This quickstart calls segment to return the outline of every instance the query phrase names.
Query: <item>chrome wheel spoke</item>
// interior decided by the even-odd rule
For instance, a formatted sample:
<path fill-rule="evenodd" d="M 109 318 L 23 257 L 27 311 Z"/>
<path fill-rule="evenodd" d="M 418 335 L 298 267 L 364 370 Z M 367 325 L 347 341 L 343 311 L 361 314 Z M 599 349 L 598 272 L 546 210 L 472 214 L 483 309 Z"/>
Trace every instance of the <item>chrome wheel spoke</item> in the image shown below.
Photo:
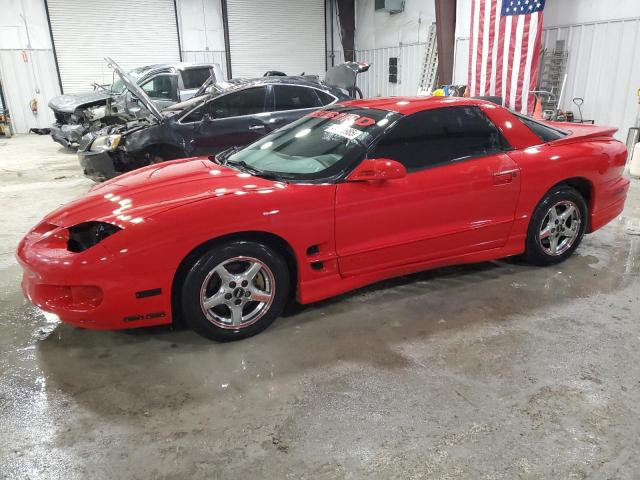
<path fill-rule="evenodd" d="M 233 280 L 234 276 L 227 270 L 225 265 L 219 265 L 214 269 L 214 273 L 217 274 L 223 284 L 227 284 Z"/>
<path fill-rule="evenodd" d="M 575 207 L 571 206 L 568 206 L 566 210 L 559 215 L 558 218 L 561 222 L 561 223 L 566 224 L 569 218 L 571 218 L 575 211 Z"/>
<path fill-rule="evenodd" d="M 255 262 L 251 264 L 246 272 L 242 274 L 243 278 L 247 280 L 250 284 L 262 268 L 262 266 L 259 262 Z"/>
<path fill-rule="evenodd" d="M 558 243 L 558 239 L 555 235 L 549 237 L 550 244 L 549 247 L 551 254 L 555 254 L 557 250 Z"/>
<path fill-rule="evenodd" d="M 250 299 L 253 301 L 267 303 L 271 301 L 272 295 L 271 293 L 255 288 L 251 290 L 251 295 Z"/>
<path fill-rule="evenodd" d="M 546 226 L 540 233 L 540 239 L 542 240 L 547 238 L 552 235 L 552 227 L 549 225 Z"/>
<path fill-rule="evenodd" d="M 242 306 L 235 306 L 235 305 L 229 307 L 231 314 L 231 324 L 234 326 L 240 326 L 242 323 L 243 316 L 242 311 Z"/>
<path fill-rule="evenodd" d="M 204 299 L 203 305 L 205 309 L 210 309 L 222 304 L 226 301 L 224 297 L 225 293 L 222 289 L 210 297 Z"/>

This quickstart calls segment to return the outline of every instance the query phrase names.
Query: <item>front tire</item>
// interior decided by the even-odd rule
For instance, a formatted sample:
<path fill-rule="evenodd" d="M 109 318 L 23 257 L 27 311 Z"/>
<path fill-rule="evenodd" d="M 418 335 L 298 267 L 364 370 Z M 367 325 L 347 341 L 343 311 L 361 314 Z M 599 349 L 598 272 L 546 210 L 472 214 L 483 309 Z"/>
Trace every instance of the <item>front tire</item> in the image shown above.
<path fill-rule="evenodd" d="M 207 338 L 219 341 L 231 341 L 246 338 L 256 334 L 267 328 L 281 313 L 289 297 L 290 283 L 289 271 L 286 263 L 280 254 L 269 247 L 259 243 L 244 241 L 236 241 L 214 246 L 202 254 L 193 264 L 187 273 L 181 289 L 181 306 L 183 319 L 194 331 Z"/>
<path fill-rule="evenodd" d="M 579 192 L 573 188 L 565 185 L 552 188 L 537 206 L 531 218 L 526 239 L 524 258 L 528 263 L 541 266 L 556 264 L 565 260 L 573 253 L 580 243 L 587 227 L 588 215 L 588 209 L 585 200 Z"/>

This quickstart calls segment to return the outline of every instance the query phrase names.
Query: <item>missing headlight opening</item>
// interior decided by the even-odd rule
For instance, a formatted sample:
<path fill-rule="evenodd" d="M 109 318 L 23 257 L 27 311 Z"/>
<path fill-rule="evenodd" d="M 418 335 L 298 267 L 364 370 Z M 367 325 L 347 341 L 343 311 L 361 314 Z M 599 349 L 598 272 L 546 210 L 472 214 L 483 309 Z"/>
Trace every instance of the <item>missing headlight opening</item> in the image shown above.
<path fill-rule="evenodd" d="M 95 245 L 120 230 L 121 228 L 112 224 L 101 222 L 92 221 L 79 224 L 69 228 L 69 238 L 67 242 L 67 249 L 72 252 L 77 253 L 82 252 Z"/>

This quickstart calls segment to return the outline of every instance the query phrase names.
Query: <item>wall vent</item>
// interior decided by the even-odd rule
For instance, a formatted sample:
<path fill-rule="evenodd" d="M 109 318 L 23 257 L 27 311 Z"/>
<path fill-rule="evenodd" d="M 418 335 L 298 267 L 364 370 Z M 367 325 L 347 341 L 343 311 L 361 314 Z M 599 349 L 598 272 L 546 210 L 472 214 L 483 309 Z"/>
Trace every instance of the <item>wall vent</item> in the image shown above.
<path fill-rule="evenodd" d="M 375 11 L 385 11 L 391 14 L 399 13 L 403 11 L 405 2 L 404 0 L 375 0 Z"/>

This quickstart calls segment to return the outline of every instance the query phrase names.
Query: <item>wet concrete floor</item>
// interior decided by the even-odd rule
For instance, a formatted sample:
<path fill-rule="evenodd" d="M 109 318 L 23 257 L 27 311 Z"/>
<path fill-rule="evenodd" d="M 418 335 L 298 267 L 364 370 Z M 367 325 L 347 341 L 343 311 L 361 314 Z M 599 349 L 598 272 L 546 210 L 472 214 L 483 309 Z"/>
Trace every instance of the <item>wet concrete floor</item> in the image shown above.
<path fill-rule="evenodd" d="M 61 479 L 171 478 L 306 479 L 359 478 L 440 479 L 637 478 L 640 465 L 640 206 L 640 182 L 635 180 L 624 215 L 594 235 L 587 236 L 575 256 L 560 266 L 537 269 L 509 260 L 436 270 L 389 281 L 310 306 L 296 309 L 257 337 L 230 344 L 211 343 L 186 330 L 159 328 L 122 332 L 105 332 L 74 329 L 40 312 L 25 302 L 19 288 L 20 272 L 12 253 L 21 235 L 50 210 L 85 192 L 92 183 L 82 177 L 75 157 L 45 137 L 19 136 L 0 142 L 0 478 Z"/>

